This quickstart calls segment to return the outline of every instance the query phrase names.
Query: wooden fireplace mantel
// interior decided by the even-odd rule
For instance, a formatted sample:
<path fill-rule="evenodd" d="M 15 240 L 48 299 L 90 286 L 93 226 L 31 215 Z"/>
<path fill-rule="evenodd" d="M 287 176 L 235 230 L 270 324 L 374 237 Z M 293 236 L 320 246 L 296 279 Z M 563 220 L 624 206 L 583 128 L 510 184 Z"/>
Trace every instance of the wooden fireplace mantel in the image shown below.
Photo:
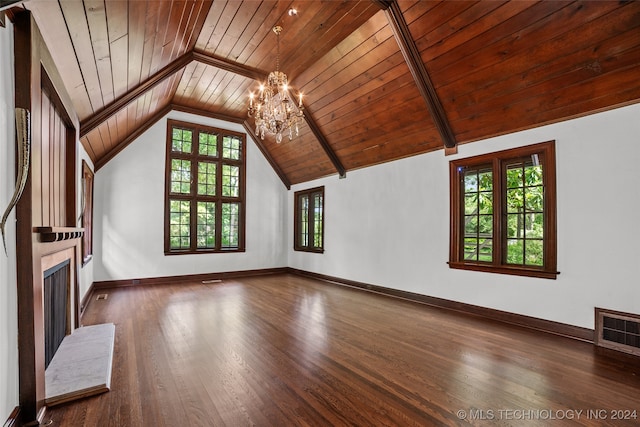
<path fill-rule="evenodd" d="M 39 238 L 40 242 L 54 242 L 82 238 L 84 233 L 84 228 L 68 227 L 35 227 L 34 232 L 39 234 Z"/>

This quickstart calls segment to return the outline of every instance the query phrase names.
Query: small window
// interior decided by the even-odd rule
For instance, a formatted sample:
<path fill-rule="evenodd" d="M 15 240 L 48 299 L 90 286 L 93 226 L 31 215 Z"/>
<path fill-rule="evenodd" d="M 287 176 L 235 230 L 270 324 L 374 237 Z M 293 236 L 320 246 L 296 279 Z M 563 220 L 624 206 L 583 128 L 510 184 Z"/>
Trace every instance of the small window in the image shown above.
<path fill-rule="evenodd" d="M 176 254 L 244 251 L 245 173 L 245 135 L 229 131 L 169 120 L 167 138 L 165 233 L 165 254 Z"/>
<path fill-rule="evenodd" d="M 84 232 L 81 244 L 82 246 L 82 266 L 91 261 L 92 255 L 93 207 L 93 188 L 94 176 L 93 172 L 86 162 L 82 160 L 82 180 L 81 219 L 81 225 L 84 229 Z"/>
<path fill-rule="evenodd" d="M 454 268 L 538 277 L 555 278 L 557 274 L 556 243 L 555 142 L 551 141 L 534 145 L 454 161 L 450 162 L 451 226 L 451 238 L 449 267 Z"/>
<path fill-rule="evenodd" d="M 316 252 L 323 253 L 324 229 L 324 187 L 313 188 L 313 189 L 296 192 L 294 196 L 295 202 L 295 221 L 294 232 L 295 236 L 294 245 L 294 249 L 298 251 Z"/>

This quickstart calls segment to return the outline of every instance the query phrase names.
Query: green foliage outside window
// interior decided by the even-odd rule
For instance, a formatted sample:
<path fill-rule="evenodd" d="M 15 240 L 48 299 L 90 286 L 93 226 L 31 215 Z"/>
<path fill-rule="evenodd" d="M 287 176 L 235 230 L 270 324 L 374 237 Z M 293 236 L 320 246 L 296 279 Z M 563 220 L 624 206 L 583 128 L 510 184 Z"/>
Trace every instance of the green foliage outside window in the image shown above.
<path fill-rule="evenodd" d="M 192 153 L 192 141 L 193 131 L 179 128 L 173 128 L 172 135 L 172 152 Z"/>
<path fill-rule="evenodd" d="M 506 263 L 511 264 L 541 266 L 544 259 L 543 244 L 544 230 L 543 181 L 542 165 L 534 165 L 532 160 L 510 164 L 506 170 L 506 187 L 505 191 L 506 209 Z M 464 170 L 463 178 L 464 198 L 464 259 L 485 262 L 492 262 L 494 249 L 494 201 L 493 174 L 490 166 Z"/>
<path fill-rule="evenodd" d="M 295 202 L 295 223 L 294 232 L 295 236 L 294 247 L 295 250 L 314 252 L 323 252 L 324 222 L 324 187 L 319 187 L 314 189 L 299 191 L 294 194 Z"/>
<path fill-rule="evenodd" d="M 244 242 L 242 235 L 244 228 L 243 206 L 244 202 L 244 139 L 240 134 L 236 135 L 219 129 L 207 128 L 170 120 L 167 145 L 168 163 L 167 202 L 165 248 L 166 253 L 184 253 L 244 250 Z"/>
<path fill-rule="evenodd" d="M 238 236 L 239 218 L 239 203 L 222 203 L 222 242 L 221 244 L 223 248 L 237 247 L 239 235 Z"/>
<path fill-rule="evenodd" d="M 534 277 L 556 279 L 557 271 L 555 140 L 514 148 L 465 158 L 450 161 L 451 218 L 449 262 L 450 268 Z"/>
<path fill-rule="evenodd" d="M 506 193 L 507 217 L 507 244 L 506 263 L 511 264 L 542 266 L 544 258 L 544 249 L 543 240 L 544 236 L 543 175 L 542 165 L 537 165 L 529 161 L 512 165 L 507 168 L 506 175 L 507 188 Z"/>
<path fill-rule="evenodd" d="M 190 247 L 190 205 L 188 201 L 174 200 L 170 200 L 170 247 L 176 249 L 184 249 Z"/>
<path fill-rule="evenodd" d="M 212 134 L 201 132 L 199 135 L 199 154 L 202 155 L 214 157 L 217 157 L 217 134 Z"/>
<path fill-rule="evenodd" d="M 191 164 L 189 160 L 176 159 L 172 159 L 171 164 L 171 192 L 176 193 L 189 194 L 191 191 Z"/>
<path fill-rule="evenodd" d="M 216 209 L 216 202 L 197 202 L 197 248 L 215 248 L 215 243 L 216 231 L 215 227 Z"/>
<path fill-rule="evenodd" d="M 492 261 L 493 253 L 493 175 L 490 169 L 482 168 L 465 171 L 464 176 L 464 259 L 488 262 Z"/>

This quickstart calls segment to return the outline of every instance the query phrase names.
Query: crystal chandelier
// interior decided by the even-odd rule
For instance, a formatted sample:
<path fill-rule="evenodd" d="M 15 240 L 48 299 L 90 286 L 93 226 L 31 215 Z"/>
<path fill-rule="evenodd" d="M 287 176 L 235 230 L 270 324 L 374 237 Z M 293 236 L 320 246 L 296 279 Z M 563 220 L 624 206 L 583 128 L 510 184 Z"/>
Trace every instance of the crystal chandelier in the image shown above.
<path fill-rule="evenodd" d="M 274 26 L 273 30 L 277 37 L 276 71 L 269 73 L 267 83 L 260 85 L 258 98 L 254 100 L 255 94 L 250 92 L 250 104 L 248 110 L 248 117 L 255 117 L 256 133 L 263 140 L 266 133 L 274 135 L 277 143 L 282 141 L 283 133 L 288 133 L 289 140 L 293 140 L 293 134 L 298 135 L 298 123 L 304 117 L 301 93 L 298 97 L 298 104 L 291 100 L 286 73 L 279 71 L 279 62 L 280 50 L 279 35 L 282 30 L 282 26 Z"/>

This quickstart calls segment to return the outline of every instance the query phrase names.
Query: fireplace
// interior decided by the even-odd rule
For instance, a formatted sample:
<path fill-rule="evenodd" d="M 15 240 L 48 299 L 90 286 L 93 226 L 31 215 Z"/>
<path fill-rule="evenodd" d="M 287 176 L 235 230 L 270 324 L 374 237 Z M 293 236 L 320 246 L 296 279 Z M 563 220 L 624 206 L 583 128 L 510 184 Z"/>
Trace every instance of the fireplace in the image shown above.
<path fill-rule="evenodd" d="M 69 307 L 70 285 L 70 260 L 68 259 L 44 271 L 43 295 L 44 299 L 43 303 L 44 307 L 44 333 L 45 355 L 45 369 L 48 367 L 53 357 L 63 340 L 69 331 Z"/>
<path fill-rule="evenodd" d="M 77 290 L 76 266 L 79 265 L 77 259 L 79 252 L 77 245 L 52 252 L 41 257 L 41 296 L 40 315 L 42 320 L 41 341 L 41 351 L 39 355 L 41 366 L 46 370 L 64 338 L 78 327 L 74 309 Z"/>

